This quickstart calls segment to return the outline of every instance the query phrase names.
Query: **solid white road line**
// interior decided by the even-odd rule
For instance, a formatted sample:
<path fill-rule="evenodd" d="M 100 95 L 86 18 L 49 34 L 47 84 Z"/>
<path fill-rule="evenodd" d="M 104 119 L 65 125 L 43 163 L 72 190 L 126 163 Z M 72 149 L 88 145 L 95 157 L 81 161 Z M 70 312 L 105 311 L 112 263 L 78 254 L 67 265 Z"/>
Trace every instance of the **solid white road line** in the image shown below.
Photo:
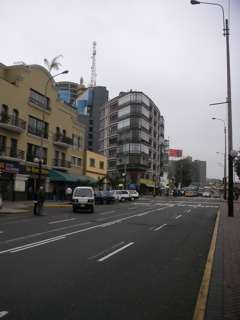
<path fill-rule="evenodd" d="M 113 255 L 114 255 L 119 252 L 134 244 L 134 242 L 132 242 L 119 249 L 115 251 L 100 259 L 97 261 L 101 262 L 107 259 Z"/>
<path fill-rule="evenodd" d="M 156 231 L 157 231 L 166 226 L 168 224 L 163 224 L 163 225 L 153 230 Z"/>
<path fill-rule="evenodd" d="M 183 215 L 180 215 L 178 216 L 174 218 L 177 219 L 181 217 Z"/>
<path fill-rule="evenodd" d="M 48 223 L 50 224 L 54 224 L 68 221 L 76 220 L 78 218 L 74 218 L 70 219 L 67 219 L 58 221 L 50 222 Z"/>

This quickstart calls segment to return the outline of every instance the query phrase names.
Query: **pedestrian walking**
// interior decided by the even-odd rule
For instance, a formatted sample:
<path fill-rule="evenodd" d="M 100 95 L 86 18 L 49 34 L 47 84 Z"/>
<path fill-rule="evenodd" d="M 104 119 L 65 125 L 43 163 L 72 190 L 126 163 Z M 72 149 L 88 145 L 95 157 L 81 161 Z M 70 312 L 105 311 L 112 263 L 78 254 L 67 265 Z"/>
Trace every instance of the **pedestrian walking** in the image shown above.
<path fill-rule="evenodd" d="M 54 202 L 58 201 L 58 191 L 56 187 L 54 186 L 53 190 L 53 194 Z"/>
<path fill-rule="evenodd" d="M 239 193 L 237 189 L 235 192 L 235 200 L 238 200 L 239 197 Z"/>
<path fill-rule="evenodd" d="M 37 209 L 38 207 L 37 214 L 38 216 L 42 216 L 43 215 L 42 211 L 43 213 L 43 206 L 45 199 L 44 190 L 43 192 L 43 188 L 41 185 L 37 193 Z"/>
<path fill-rule="evenodd" d="M 36 215 L 37 215 L 37 204 L 38 206 L 37 199 L 37 192 L 34 192 L 34 207 L 33 214 Z"/>

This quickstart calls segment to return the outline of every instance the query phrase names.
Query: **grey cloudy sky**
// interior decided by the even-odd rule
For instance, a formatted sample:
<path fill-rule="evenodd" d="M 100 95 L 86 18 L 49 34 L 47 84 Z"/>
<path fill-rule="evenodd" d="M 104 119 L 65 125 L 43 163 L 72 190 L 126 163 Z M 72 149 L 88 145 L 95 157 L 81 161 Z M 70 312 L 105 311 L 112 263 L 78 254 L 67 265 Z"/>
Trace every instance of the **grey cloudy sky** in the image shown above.
<path fill-rule="evenodd" d="M 227 105 L 208 106 L 212 103 L 225 102 L 227 97 L 226 54 L 226 40 L 223 34 L 223 20 L 221 8 L 213 5 L 191 5 L 189 0 L 72 0 L 65 1 L 61 0 L 12 0 L 6 1 L 0 0 L 1 16 L 1 43 L 0 62 L 8 66 L 18 61 L 23 61 L 28 64 L 38 64 L 44 66 L 44 57 L 49 60 L 58 55 L 62 55 L 60 71 L 69 70 L 67 75 L 59 76 L 56 80 L 78 82 L 82 76 L 86 85 L 91 81 L 92 47 L 93 41 L 97 42 L 96 68 L 97 76 L 97 85 L 107 87 L 111 99 L 121 91 L 138 90 L 143 92 L 151 98 L 159 108 L 165 119 L 165 138 L 170 138 L 170 149 L 182 149 L 184 157 L 191 156 L 195 160 L 207 160 L 207 178 L 223 178 L 224 156 L 215 152 L 224 152 L 224 121 L 212 120 L 212 116 L 224 120 L 227 127 Z M 239 35 L 240 25 L 240 0 L 230 0 L 230 11 L 229 0 L 217 0 L 224 7 L 225 17 L 230 19 L 230 41 L 233 127 L 233 149 L 240 150 L 240 39 Z"/>

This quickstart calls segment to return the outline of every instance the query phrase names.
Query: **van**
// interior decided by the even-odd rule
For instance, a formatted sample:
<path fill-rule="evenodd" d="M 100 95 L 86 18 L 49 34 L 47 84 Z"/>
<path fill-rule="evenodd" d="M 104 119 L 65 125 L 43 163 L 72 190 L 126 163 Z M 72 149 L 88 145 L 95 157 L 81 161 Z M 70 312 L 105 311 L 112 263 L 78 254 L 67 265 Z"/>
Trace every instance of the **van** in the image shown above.
<path fill-rule="evenodd" d="M 94 193 L 92 187 L 79 186 L 74 189 L 72 196 L 72 212 L 75 213 L 79 210 L 90 210 L 93 214 L 94 212 L 94 206 L 95 202 L 94 197 Z"/>

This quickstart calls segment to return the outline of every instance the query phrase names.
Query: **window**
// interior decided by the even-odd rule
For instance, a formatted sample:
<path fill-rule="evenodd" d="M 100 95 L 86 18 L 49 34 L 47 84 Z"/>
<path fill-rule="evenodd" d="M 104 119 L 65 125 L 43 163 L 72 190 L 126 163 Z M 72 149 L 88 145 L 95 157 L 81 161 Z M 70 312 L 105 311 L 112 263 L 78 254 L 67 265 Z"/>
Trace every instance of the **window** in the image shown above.
<path fill-rule="evenodd" d="M 81 150 L 83 149 L 83 137 L 82 136 L 78 136 L 78 149 Z"/>
<path fill-rule="evenodd" d="M 95 167 L 95 159 L 91 158 L 90 157 L 90 161 L 89 165 L 93 167 Z"/>
<path fill-rule="evenodd" d="M 29 116 L 28 121 L 28 133 L 41 137 L 43 131 L 43 137 L 46 139 L 48 139 L 48 124 L 46 122 L 42 122 L 42 121 L 36 118 Z"/>
<path fill-rule="evenodd" d="M 30 89 L 30 93 L 29 102 L 30 102 L 36 105 L 42 107 L 40 108 L 44 108 L 44 106 L 45 106 L 47 110 L 51 110 L 52 109 L 48 106 L 49 102 L 49 98 L 46 98 L 46 104 L 44 100 L 44 95 L 43 95 L 32 89 Z"/>
<path fill-rule="evenodd" d="M 34 162 L 34 158 L 36 158 L 40 159 L 40 146 L 35 145 L 28 143 L 27 146 L 27 161 Z M 43 163 L 46 164 L 47 164 L 47 150 L 48 149 L 44 148 L 42 150 L 42 155 Z"/>
<path fill-rule="evenodd" d="M 117 142 L 117 137 L 109 139 L 109 145 L 116 144 Z"/>
<path fill-rule="evenodd" d="M 100 169 L 104 169 L 104 162 L 102 161 L 99 162 L 99 167 Z"/>
<path fill-rule="evenodd" d="M 71 158 L 71 164 L 75 166 L 81 167 L 82 165 L 82 158 L 77 157 L 73 156 Z"/>

